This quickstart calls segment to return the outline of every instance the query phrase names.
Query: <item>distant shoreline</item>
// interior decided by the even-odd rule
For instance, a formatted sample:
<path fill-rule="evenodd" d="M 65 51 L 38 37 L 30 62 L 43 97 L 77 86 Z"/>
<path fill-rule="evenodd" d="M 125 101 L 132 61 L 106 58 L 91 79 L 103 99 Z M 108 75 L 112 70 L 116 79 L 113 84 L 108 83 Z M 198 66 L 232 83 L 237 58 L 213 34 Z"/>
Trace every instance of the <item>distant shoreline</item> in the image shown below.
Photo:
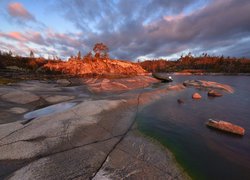
<path fill-rule="evenodd" d="M 203 76 L 203 75 L 218 76 L 250 76 L 250 73 L 187 73 L 175 72 L 171 72 L 173 73 L 168 73 L 166 74 L 177 75 L 198 75 Z"/>

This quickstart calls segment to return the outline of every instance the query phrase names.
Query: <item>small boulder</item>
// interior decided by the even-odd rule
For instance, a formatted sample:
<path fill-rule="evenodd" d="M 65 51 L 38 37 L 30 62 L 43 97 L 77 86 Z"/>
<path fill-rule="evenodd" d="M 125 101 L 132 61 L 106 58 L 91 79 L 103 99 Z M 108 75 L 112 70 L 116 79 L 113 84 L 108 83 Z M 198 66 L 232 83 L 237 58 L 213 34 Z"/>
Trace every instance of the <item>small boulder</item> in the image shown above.
<path fill-rule="evenodd" d="M 193 99 L 201 99 L 203 97 L 198 93 L 194 93 L 192 96 Z"/>
<path fill-rule="evenodd" d="M 210 90 L 208 93 L 208 96 L 213 97 L 221 97 L 222 95 L 222 94 L 214 90 Z"/>
<path fill-rule="evenodd" d="M 179 99 L 176 101 L 180 104 L 183 104 L 185 102 L 181 99 Z"/>

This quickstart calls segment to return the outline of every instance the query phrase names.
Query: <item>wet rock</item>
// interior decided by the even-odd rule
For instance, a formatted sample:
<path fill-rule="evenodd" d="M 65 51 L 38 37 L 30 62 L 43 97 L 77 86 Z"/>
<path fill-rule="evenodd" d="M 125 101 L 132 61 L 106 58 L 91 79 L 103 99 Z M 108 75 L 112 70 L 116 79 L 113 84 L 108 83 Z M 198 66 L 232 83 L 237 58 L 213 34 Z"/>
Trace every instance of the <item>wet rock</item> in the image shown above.
<path fill-rule="evenodd" d="M 198 93 L 194 93 L 192 96 L 193 99 L 201 99 L 203 97 Z"/>
<path fill-rule="evenodd" d="M 171 76 L 163 76 L 159 74 L 155 73 L 152 73 L 152 76 L 157 79 L 161 81 L 162 82 L 167 83 L 168 82 L 172 82 L 173 80 Z"/>
<path fill-rule="evenodd" d="M 210 90 L 209 92 L 208 90 L 208 96 L 213 97 L 221 97 L 222 95 L 222 94 L 214 90 Z"/>
<path fill-rule="evenodd" d="M 222 120 L 216 121 L 211 119 L 207 122 L 207 126 L 223 131 L 243 136 L 245 132 L 245 129 L 237 125 L 235 125 L 231 123 L 224 121 L 220 121 Z"/>
<path fill-rule="evenodd" d="M 169 90 L 177 91 L 184 90 L 186 87 L 182 84 L 178 84 L 176 85 L 172 85 L 167 88 Z"/>
<path fill-rule="evenodd" d="M 20 104 L 25 104 L 30 103 L 36 101 L 40 99 L 40 97 L 32 93 L 24 91 L 13 91 L 15 92 L 11 92 L 1 96 L 2 99 L 6 101 Z"/>

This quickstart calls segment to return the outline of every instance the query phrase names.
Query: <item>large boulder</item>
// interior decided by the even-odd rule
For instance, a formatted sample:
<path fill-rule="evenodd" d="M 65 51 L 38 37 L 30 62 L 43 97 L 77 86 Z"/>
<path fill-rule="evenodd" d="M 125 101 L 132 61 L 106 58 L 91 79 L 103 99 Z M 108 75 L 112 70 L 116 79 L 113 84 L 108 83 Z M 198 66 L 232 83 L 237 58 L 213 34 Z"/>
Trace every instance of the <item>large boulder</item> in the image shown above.
<path fill-rule="evenodd" d="M 235 125 L 231 123 L 224 121 L 220 121 L 222 120 L 216 121 L 211 119 L 207 122 L 207 126 L 212 128 L 220 130 L 225 132 L 232 133 L 238 135 L 243 136 L 245 132 L 245 129 L 237 125 Z"/>

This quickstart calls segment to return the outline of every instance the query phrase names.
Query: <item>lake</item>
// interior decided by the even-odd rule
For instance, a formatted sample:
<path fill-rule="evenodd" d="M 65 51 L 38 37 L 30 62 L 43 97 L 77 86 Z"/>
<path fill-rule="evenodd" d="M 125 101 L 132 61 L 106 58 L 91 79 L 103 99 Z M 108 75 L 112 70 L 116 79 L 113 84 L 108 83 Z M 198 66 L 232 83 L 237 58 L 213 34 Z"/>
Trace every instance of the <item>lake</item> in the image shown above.
<path fill-rule="evenodd" d="M 236 90 L 233 94 L 223 93 L 223 97 L 213 98 L 207 97 L 207 91 L 195 89 L 191 87 L 179 92 L 169 92 L 167 96 L 143 109 L 138 116 L 138 125 L 140 130 L 144 133 L 156 139 L 169 148 L 173 153 L 177 160 L 193 179 L 250 179 L 250 89 L 250 76 L 173 76 L 174 81 L 172 84 L 178 83 L 190 79 L 197 79 L 213 81 L 230 85 Z M 217 131 L 209 128 L 205 125 L 209 118 L 228 121 L 244 127 L 246 131 L 243 137 L 236 136 Z M 202 96 L 202 100 L 193 100 L 191 97 L 194 92 L 199 92 Z M 177 104 L 178 97 L 184 100 L 184 104 Z"/>

